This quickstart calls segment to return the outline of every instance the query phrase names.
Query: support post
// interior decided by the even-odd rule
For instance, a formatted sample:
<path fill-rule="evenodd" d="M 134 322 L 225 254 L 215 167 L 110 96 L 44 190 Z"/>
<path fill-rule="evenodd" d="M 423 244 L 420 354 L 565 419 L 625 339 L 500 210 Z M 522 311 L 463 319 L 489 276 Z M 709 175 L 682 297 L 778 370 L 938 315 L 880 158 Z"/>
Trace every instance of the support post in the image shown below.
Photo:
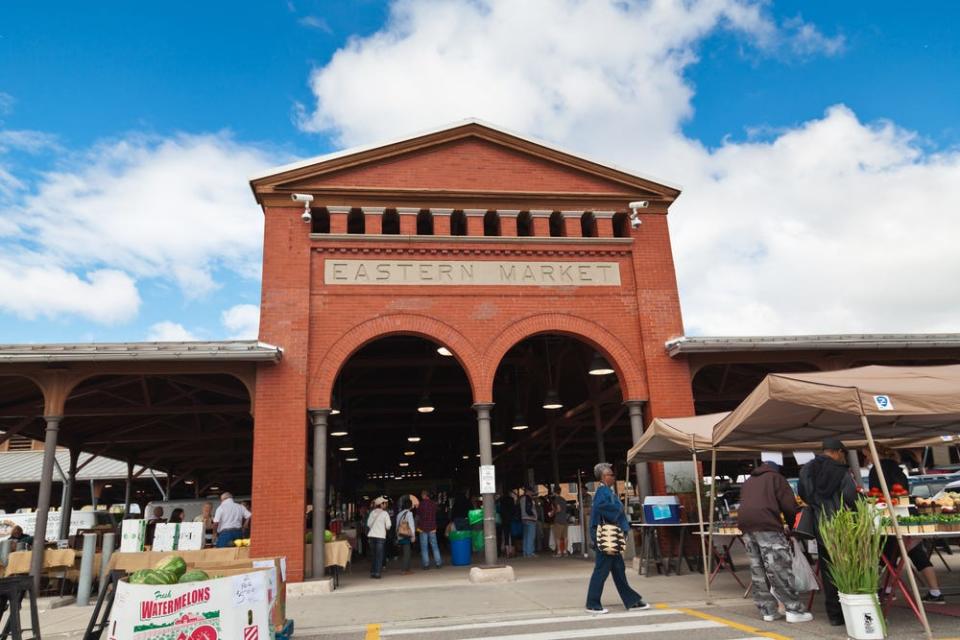
<path fill-rule="evenodd" d="M 69 527 L 72 514 L 73 486 L 75 486 L 80 449 L 71 446 L 70 451 L 70 461 L 69 465 L 68 476 L 64 485 L 63 497 L 60 510 L 61 512 L 61 521 L 59 535 L 59 540 L 66 540 L 69 535 Z"/>
<path fill-rule="evenodd" d="M 496 564 L 497 560 L 495 513 L 495 493 L 482 493 L 484 541 L 484 561 L 487 566 L 492 566 Z M 491 439 L 491 412 L 494 403 L 478 403 L 473 406 L 478 415 L 479 447 L 481 465 L 492 465 L 493 461 Z"/>
<path fill-rule="evenodd" d="M 597 460 L 606 462 L 605 446 L 603 434 L 603 423 L 601 413 L 594 396 L 591 401 L 594 419 L 595 435 L 597 450 Z"/>
<path fill-rule="evenodd" d="M 710 575 L 707 569 L 707 545 L 702 506 L 701 490 L 702 479 L 697 458 L 697 451 L 695 445 L 695 438 L 691 434 L 691 443 L 692 461 L 694 466 L 695 486 L 695 492 L 697 504 L 702 560 L 704 569 L 705 591 L 709 591 L 710 581 Z"/>
<path fill-rule="evenodd" d="M 907 553 L 885 476 L 879 462 L 880 458 L 878 454 L 869 421 L 865 415 L 860 415 L 861 422 L 873 460 L 878 462 L 874 468 L 877 472 L 878 478 L 892 525 L 902 559 L 907 559 Z M 927 638 L 932 639 L 932 633 L 913 570 L 908 565 L 906 571 L 914 600 Z"/>
<path fill-rule="evenodd" d="M 624 403 L 628 407 L 631 428 L 632 442 L 636 445 L 643 433 L 643 401 L 635 400 L 631 400 Z M 651 493 L 650 484 L 649 471 L 645 462 L 637 462 L 635 468 L 635 474 L 637 481 L 637 487 L 638 495 L 642 500 Z"/>
<path fill-rule="evenodd" d="M 85 533 L 83 537 L 82 555 L 77 589 L 76 605 L 81 606 L 88 606 L 89 604 L 92 587 L 94 560 L 96 545 L 97 533 Z"/>
<path fill-rule="evenodd" d="M 134 464 L 132 460 L 127 460 L 127 474 L 125 490 L 125 497 L 124 518 L 129 518 L 131 509 L 132 494 L 133 474 Z"/>
<path fill-rule="evenodd" d="M 115 533 L 110 532 L 103 534 L 102 548 L 101 553 L 101 565 L 99 568 L 99 593 L 102 593 L 107 584 L 110 572 L 109 567 L 111 558 L 115 548 Z"/>
<path fill-rule="evenodd" d="M 312 524 L 313 538 L 311 554 L 312 566 L 311 577 L 318 578 L 324 576 L 325 566 L 325 549 L 324 534 L 326 527 L 326 510 L 327 452 L 327 425 L 330 409 L 311 409 L 309 413 L 313 430 L 313 451 Z"/>
<path fill-rule="evenodd" d="M 549 427 L 550 446 L 551 454 L 551 461 L 553 477 L 553 483 L 556 487 L 560 485 L 560 478 L 558 452 L 556 437 L 556 425 L 551 423 Z"/>
<path fill-rule="evenodd" d="M 716 472 L 717 452 L 715 448 L 711 450 L 711 492 L 708 517 L 707 556 L 705 560 L 705 573 L 709 576 L 712 570 L 712 559 L 713 549 L 712 542 L 714 526 L 713 521 L 715 511 L 716 491 Z M 710 582 L 708 577 L 706 584 L 706 603 L 712 605 L 710 587 Z"/>
<path fill-rule="evenodd" d="M 43 568 L 43 563 L 47 525 L 52 485 L 52 480 L 59 428 L 62 416 L 46 416 L 46 422 L 44 448 L 35 524 L 33 552 L 31 558 L 31 572 L 35 592 L 39 594 L 39 583 Z"/>

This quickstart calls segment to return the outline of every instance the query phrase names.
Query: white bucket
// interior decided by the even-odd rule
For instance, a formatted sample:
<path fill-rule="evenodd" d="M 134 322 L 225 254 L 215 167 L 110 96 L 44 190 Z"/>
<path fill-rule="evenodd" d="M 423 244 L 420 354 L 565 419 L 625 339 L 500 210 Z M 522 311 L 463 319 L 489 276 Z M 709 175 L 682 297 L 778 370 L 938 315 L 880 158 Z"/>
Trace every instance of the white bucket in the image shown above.
<path fill-rule="evenodd" d="M 886 637 L 886 627 L 876 594 L 846 594 L 840 593 L 839 598 L 843 613 L 846 626 L 847 634 L 852 640 L 881 640 Z"/>

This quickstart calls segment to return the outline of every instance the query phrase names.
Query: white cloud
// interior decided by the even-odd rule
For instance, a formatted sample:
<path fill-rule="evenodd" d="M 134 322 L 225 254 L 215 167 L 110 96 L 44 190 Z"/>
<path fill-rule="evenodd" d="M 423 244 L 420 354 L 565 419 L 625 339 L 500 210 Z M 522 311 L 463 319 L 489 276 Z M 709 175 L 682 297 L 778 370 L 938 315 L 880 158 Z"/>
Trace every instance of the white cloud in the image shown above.
<path fill-rule="evenodd" d="M 45 173 L 30 187 L 0 165 L 0 259 L 9 264 L 6 276 L 17 282 L 28 277 L 27 269 L 43 269 L 63 275 L 110 269 L 110 273 L 123 273 L 127 284 L 135 288 L 138 281 L 148 278 L 174 282 L 187 297 L 200 297 L 219 286 L 220 272 L 228 271 L 253 280 L 259 278 L 263 217 L 247 186 L 248 177 L 276 160 L 257 148 L 236 143 L 226 134 L 214 135 L 184 135 L 163 139 L 133 135 L 97 146 L 67 158 L 56 169 Z M 22 149 L 55 143 L 38 132 L 7 132 L 0 136 L 0 146 L 16 144 Z M 129 295 L 102 299 L 102 303 L 120 305 L 114 310 L 76 311 L 90 318 L 129 318 Z M 57 308 L 60 291 L 50 287 L 35 290 L 30 297 L 39 308 L 48 305 Z M 0 305 L 22 315 L 36 313 L 22 304 L 7 301 L 7 292 L 2 292 Z M 74 274 L 77 283 L 85 281 Z"/>
<path fill-rule="evenodd" d="M 812 114 L 808 122 L 778 130 L 767 142 L 726 143 L 712 151 L 682 134 L 681 125 L 692 116 L 693 87 L 683 78 L 705 38 L 721 29 L 732 30 L 761 55 L 787 56 L 838 55 L 846 44 L 841 36 L 828 37 L 798 17 L 776 25 L 762 1 L 712 0 L 629 2 L 590 0 L 579 2 L 491 0 L 399 0 L 392 5 L 390 23 L 370 37 L 353 39 L 310 77 L 317 104 L 300 112 L 303 129 L 328 132 L 345 145 L 370 143 L 474 116 L 685 186 L 670 215 L 687 332 L 720 334 L 956 330 L 950 310 L 960 305 L 960 295 L 952 285 L 960 276 L 960 254 L 953 246 L 960 224 L 951 213 L 960 210 L 960 153 L 928 154 L 913 134 L 887 122 L 862 123 L 850 109 L 824 101 L 824 114 Z"/>
<path fill-rule="evenodd" d="M 224 311 L 221 316 L 222 325 L 229 331 L 231 340 L 245 340 L 258 339 L 260 312 L 259 306 L 248 304 L 238 304 Z"/>
<path fill-rule="evenodd" d="M 27 319 L 42 317 L 58 319 L 64 314 L 74 314 L 98 323 L 111 324 L 129 320 L 137 314 L 141 301 L 134 281 L 125 273 L 108 269 L 97 270 L 79 275 L 54 266 L 25 266 L 0 260 L 0 309 Z"/>
<path fill-rule="evenodd" d="M 199 339 L 182 325 L 178 323 L 170 321 L 163 321 L 151 325 L 147 334 L 146 341 L 153 342 L 173 342 L 194 341 Z"/>

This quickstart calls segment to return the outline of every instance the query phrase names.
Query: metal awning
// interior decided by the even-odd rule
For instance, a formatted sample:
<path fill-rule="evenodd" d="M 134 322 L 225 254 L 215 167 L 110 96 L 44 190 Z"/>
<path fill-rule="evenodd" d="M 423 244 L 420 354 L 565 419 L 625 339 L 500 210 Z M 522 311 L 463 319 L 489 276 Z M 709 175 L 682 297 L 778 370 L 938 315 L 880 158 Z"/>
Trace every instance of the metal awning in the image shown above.
<path fill-rule="evenodd" d="M 691 337 L 685 336 L 668 340 L 664 346 L 671 357 L 695 353 L 716 353 L 754 351 L 869 350 L 960 348 L 960 333 L 945 333 L 943 334 L 855 334 L 776 336 L 710 337 Z"/>
<path fill-rule="evenodd" d="M 43 451 L 0 452 L 0 485 L 25 484 L 36 484 L 40 482 L 43 455 Z M 122 461 L 81 452 L 78 458 L 78 468 L 77 479 L 85 481 L 94 480 L 125 480 L 127 476 L 127 463 Z M 65 474 L 69 471 L 70 455 L 68 450 L 57 450 L 56 455 L 57 461 Z M 54 482 L 63 481 L 60 475 L 55 469 L 53 478 Z M 134 465 L 134 475 L 139 475 L 143 467 Z M 155 477 L 166 477 L 165 473 L 153 470 Z M 149 470 L 145 472 L 149 476 Z"/>
<path fill-rule="evenodd" d="M 140 342 L 106 343 L 40 344 L 22 344 L 0 345 L 0 363 L 67 362 L 115 362 L 210 361 L 257 362 L 271 361 L 276 362 L 282 358 L 282 348 L 252 340 L 247 341 L 189 342 Z"/>

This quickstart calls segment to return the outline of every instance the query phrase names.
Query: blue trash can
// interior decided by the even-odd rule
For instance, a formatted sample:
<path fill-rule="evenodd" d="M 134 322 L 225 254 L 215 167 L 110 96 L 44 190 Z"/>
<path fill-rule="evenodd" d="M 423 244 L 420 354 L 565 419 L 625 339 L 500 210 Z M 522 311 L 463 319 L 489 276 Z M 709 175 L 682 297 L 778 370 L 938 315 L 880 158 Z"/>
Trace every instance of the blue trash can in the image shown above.
<path fill-rule="evenodd" d="M 466 566 L 471 564 L 471 539 L 467 531 L 468 536 L 460 539 L 451 538 L 450 542 L 451 548 L 451 564 L 455 566 Z"/>

